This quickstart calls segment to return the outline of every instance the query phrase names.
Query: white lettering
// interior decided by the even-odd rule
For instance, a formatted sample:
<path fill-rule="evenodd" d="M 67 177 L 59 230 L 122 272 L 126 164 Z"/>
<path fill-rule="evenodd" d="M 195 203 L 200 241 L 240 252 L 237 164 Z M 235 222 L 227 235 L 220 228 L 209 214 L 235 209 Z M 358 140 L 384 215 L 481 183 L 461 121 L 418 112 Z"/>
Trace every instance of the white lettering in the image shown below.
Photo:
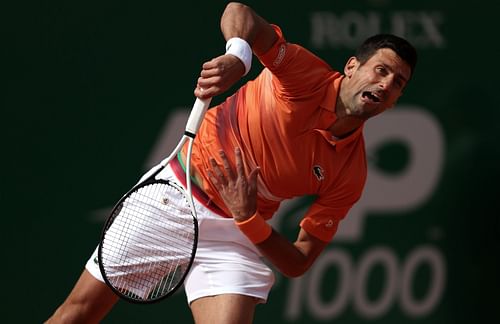
<path fill-rule="evenodd" d="M 366 12 L 348 11 L 338 14 L 330 12 L 313 12 L 310 19 L 311 25 L 311 38 L 312 47 L 319 49 L 335 48 L 344 47 L 352 49 L 356 48 L 364 39 L 375 34 L 384 32 L 390 33 L 404 37 L 418 48 L 443 48 L 447 45 L 445 39 L 440 29 L 444 21 L 443 13 L 436 11 L 431 12 L 417 11 L 401 11 L 385 13 L 372 11 Z"/>
<path fill-rule="evenodd" d="M 416 318 L 428 315 L 440 302 L 445 285 L 446 269 L 442 253 L 435 247 L 430 245 L 416 246 L 404 259 L 399 261 L 396 253 L 391 248 L 383 246 L 377 246 L 367 250 L 360 256 L 358 263 L 352 260 L 347 251 L 336 248 L 328 249 L 320 256 L 308 275 L 300 278 L 288 281 L 290 285 L 285 306 L 285 318 L 290 321 L 296 321 L 307 312 L 315 319 L 321 321 L 332 320 L 341 316 L 351 303 L 360 317 L 373 320 L 382 318 L 398 303 L 403 314 L 410 318 Z M 431 270 L 428 292 L 420 301 L 415 299 L 413 292 L 415 285 L 415 273 L 419 266 L 429 266 Z M 381 265 L 385 273 L 385 279 L 383 283 L 383 291 L 373 300 L 369 300 L 368 296 L 369 286 L 369 276 L 377 265 Z M 330 287 L 335 293 L 331 300 L 323 300 L 321 292 L 327 289 L 324 278 L 333 268 L 339 273 L 338 280 Z"/>
<path fill-rule="evenodd" d="M 430 313 L 439 302 L 444 291 L 446 276 L 446 265 L 441 255 L 436 249 L 431 246 L 421 246 L 410 254 L 402 270 L 401 281 L 401 293 L 400 297 L 401 307 L 408 316 L 415 317 L 424 316 Z M 412 284 L 414 280 L 415 273 L 418 267 L 423 265 L 429 265 L 431 268 L 431 281 L 429 285 L 429 290 L 426 297 L 419 301 L 416 300 L 412 294 Z"/>
<path fill-rule="evenodd" d="M 386 173 L 370 163 L 367 180 L 362 198 L 351 210 L 348 216 L 340 224 L 336 239 L 346 241 L 356 241 L 362 239 L 364 219 L 370 212 L 398 212 L 407 211 L 417 207 L 422 204 L 432 195 L 441 175 L 444 147 L 444 137 L 438 122 L 424 109 L 417 106 L 405 105 L 386 112 L 382 115 L 366 123 L 364 132 L 368 157 L 374 156 L 378 148 L 390 141 L 398 141 L 404 144 L 408 149 L 411 157 L 405 169 L 395 175 Z"/>
<path fill-rule="evenodd" d="M 395 256 L 393 252 L 387 248 L 383 247 L 379 247 L 372 250 L 363 257 L 360 262 L 358 267 L 356 280 L 354 282 L 354 305 L 358 314 L 366 318 L 370 319 L 379 317 L 387 312 L 392 305 L 396 295 L 397 285 L 398 269 L 398 264 Z M 370 301 L 367 296 L 367 290 L 369 274 L 376 264 L 380 264 L 383 268 L 386 274 L 385 286 L 383 291 L 376 301 Z"/>
<path fill-rule="evenodd" d="M 338 317 L 345 308 L 349 300 L 352 282 L 352 262 L 348 253 L 337 249 L 325 254 L 317 263 L 308 277 L 309 279 L 307 295 L 308 304 L 311 310 L 318 319 L 326 320 L 331 318 Z M 330 301 L 324 303 L 321 299 L 321 289 L 324 289 L 323 278 L 328 269 L 333 266 L 337 266 L 339 270 L 339 279 L 336 286 L 332 288 L 336 291 L 335 297 Z"/>

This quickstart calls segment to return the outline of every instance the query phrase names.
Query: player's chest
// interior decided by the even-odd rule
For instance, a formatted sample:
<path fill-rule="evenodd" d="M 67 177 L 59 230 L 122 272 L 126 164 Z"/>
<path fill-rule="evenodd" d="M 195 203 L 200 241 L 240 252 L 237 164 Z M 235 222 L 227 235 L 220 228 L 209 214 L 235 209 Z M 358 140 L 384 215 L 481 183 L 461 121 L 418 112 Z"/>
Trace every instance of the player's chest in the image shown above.
<path fill-rule="evenodd" d="M 294 143 L 288 146 L 284 146 L 273 152 L 270 158 L 271 162 L 268 170 L 267 167 L 264 174 L 272 192 L 281 197 L 292 197 L 307 194 L 316 194 L 321 192 L 322 188 L 327 187 L 335 183 L 345 167 L 349 166 L 350 152 L 345 150 L 338 152 L 328 143 L 323 142 L 309 141 L 310 142 Z"/>

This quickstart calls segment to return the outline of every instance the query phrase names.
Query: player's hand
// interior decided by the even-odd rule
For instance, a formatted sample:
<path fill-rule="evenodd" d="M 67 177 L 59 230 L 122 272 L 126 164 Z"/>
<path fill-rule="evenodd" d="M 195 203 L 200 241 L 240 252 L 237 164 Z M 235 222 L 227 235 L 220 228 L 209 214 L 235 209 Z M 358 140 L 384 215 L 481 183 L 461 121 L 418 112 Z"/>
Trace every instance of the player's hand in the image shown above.
<path fill-rule="evenodd" d="M 237 82 L 243 75 L 245 71 L 245 67 L 241 60 L 234 56 L 229 54 L 226 54 L 213 59 L 203 64 L 201 73 L 198 79 L 196 89 L 193 91 L 195 96 L 203 99 L 213 97 L 222 93 L 227 90 Z"/>
<path fill-rule="evenodd" d="M 248 176 L 245 172 L 240 149 L 236 147 L 235 151 L 236 161 L 236 171 L 231 167 L 227 158 L 224 152 L 220 150 L 220 154 L 222 161 L 222 167 L 218 165 L 214 158 L 210 159 L 211 168 L 207 170 L 210 180 L 218 191 L 227 207 L 230 211 L 236 222 L 241 222 L 251 217 L 256 212 L 257 202 L 257 178 L 260 168 L 258 167 L 252 170 Z"/>

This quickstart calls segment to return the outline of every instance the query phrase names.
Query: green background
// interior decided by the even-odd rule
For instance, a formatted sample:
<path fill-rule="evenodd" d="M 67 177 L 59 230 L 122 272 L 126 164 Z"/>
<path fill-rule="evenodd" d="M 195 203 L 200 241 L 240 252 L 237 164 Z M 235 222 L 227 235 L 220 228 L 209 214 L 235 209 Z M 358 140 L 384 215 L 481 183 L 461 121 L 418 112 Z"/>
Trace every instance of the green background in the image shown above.
<path fill-rule="evenodd" d="M 145 172 L 146 161 L 165 126 L 177 107 L 189 108 L 194 98 L 192 92 L 202 63 L 224 52 L 224 41 L 219 29 L 219 19 L 225 5 L 224 1 L 140 2 L 111 0 L 106 2 L 24 1 L 1 5 L 1 93 L 2 167 L 1 178 L 2 232 L 3 323 L 39 323 L 46 319 L 68 294 L 99 237 L 102 225 L 101 214 Z M 429 31 L 417 23 L 411 30 L 420 55 L 417 71 L 400 103 L 422 107 L 436 120 L 444 137 L 442 172 L 431 196 L 415 208 L 390 214 L 378 211 L 366 218 L 362 239 L 354 241 L 334 240 L 327 252 L 347 255 L 356 268 L 372 250 L 383 247 L 402 265 L 417 247 L 430 246 L 441 254 L 446 266 L 444 288 L 438 303 L 424 315 L 410 316 L 395 299 L 384 313 L 371 318 L 362 315 L 350 299 L 340 313 L 321 318 L 305 303 L 311 279 L 305 275 L 301 306 L 295 316 L 286 316 L 292 282 L 280 276 L 267 305 L 257 307 L 256 323 L 490 323 L 499 322 L 500 220 L 497 208 L 500 153 L 497 122 L 499 118 L 498 87 L 494 82 L 499 74 L 496 14 L 500 6 L 494 1 L 463 4 L 447 0 L 417 1 L 366 0 L 362 1 L 248 1 L 262 16 L 282 27 L 288 40 L 307 46 L 338 70 L 354 50 L 344 43 L 328 44 L 321 48 L 313 43 L 311 16 L 320 11 L 344 17 L 348 12 L 381 17 L 381 31 L 390 32 L 394 13 L 405 12 L 407 17 L 438 15 L 437 31 L 444 41 L 440 47 L 420 37 Z M 191 316 L 182 293 L 166 301 L 150 306 L 139 306 L 120 302 L 106 318 L 105 323 L 190 323 Z M 403 144 L 393 143 L 378 151 L 377 168 L 398 174 L 412 158 Z M 342 278 L 339 267 L 331 266 L 325 271 L 319 297 L 324 303 L 333 300 Z M 375 265 L 369 275 L 365 289 L 370 300 L 376 301 L 389 277 L 383 267 Z M 424 298 L 432 283 L 432 269 L 423 265 L 416 271 L 412 289 L 416 299 Z M 280 230 L 293 239 L 298 228 L 287 223 Z M 308 201 L 298 201 L 291 210 L 300 208 Z M 258 72 L 259 64 L 255 62 L 250 78 Z M 429 235 L 429 228 L 439 229 L 436 235 Z M 294 219 L 293 213 L 285 213 L 286 219 Z"/>

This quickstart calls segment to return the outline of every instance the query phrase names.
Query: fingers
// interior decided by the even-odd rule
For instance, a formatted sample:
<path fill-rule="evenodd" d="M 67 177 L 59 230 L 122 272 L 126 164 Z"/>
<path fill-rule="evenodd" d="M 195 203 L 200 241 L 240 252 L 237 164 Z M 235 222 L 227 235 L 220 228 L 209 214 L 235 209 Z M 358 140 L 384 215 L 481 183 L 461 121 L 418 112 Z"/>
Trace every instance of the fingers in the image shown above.
<path fill-rule="evenodd" d="M 234 181 L 235 178 L 233 170 L 229 163 L 224 151 L 220 150 L 219 153 L 221 157 L 223 166 L 226 173 L 229 179 L 229 180 Z"/>
<path fill-rule="evenodd" d="M 194 91 L 195 96 L 202 98 L 214 97 L 224 92 L 240 79 L 244 72 L 244 66 L 239 59 L 232 55 L 222 55 L 203 64 L 199 79 L 198 79 L 196 88 Z"/>
<path fill-rule="evenodd" d="M 215 96 L 220 93 L 220 90 L 218 88 L 210 87 L 206 88 L 206 86 L 202 86 L 199 84 L 198 84 L 194 91 L 194 95 L 199 98 L 202 99 L 206 99 L 211 98 Z"/>
<path fill-rule="evenodd" d="M 222 164 L 222 168 L 213 157 L 209 159 L 210 167 L 207 171 L 209 178 L 216 188 L 220 189 L 229 186 L 242 186 L 242 188 L 248 188 L 249 193 L 255 193 L 257 189 L 257 178 L 260 171 L 259 166 L 252 170 L 248 176 L 245 170 L 241 149 L 237 147 L 235 150 L 235 157 L 236 171 L 231 165 L 224 151 L 219 151 Z"/>
<path fill-rule="evenodd" d="M 245 172 L 243 163 L 242 158 L 241 151 L 238 146 L 237 148 L 235 148 L 236 165 L 236 169 L 238 177 L 243 177 L 245 176 Z"/>
<path fill-rule="evenodd" d="M 251 196 L 256 194 L 257 190 L 257 178 L 260 171 L 260 167 L 256 167 L 258 168 L 253 169 L 249 175 L 248 180 L 248 194 L 251 195 Z"/>
<path fill-rule="evenodd" d="M 253 183 L 256 184 L 257 178 L 260 171 L 260 167 L 257 166 L 255 169 L 253 169 L 247 177 L 242 156 L 241 151 L 239 147 L 236 147 L 235 150 L 236 164 L 237 176 L 246 179 L 248 179 L 249 183 Z"/>
<path fill-rule="evenodd" d="M 207 169 L 207 171 L 212 182 L 218 189 L 222 187 L 222 186 L 226 186 L 228 182 L 226 177 L 222 171 L 214 158 L 210 158 L 209 163 L 210 161 L 211 169 Z"/>
<path fill-rule="evenodd" d="M 194 95 L 199 98 L 203 99 L 210 98 L 214 97 L 224 91 L 225 90 L 218 86 L 220 77 L 215 77 L 206 79 L 199 77 L 197 85 L 194 91 Z"/>
<path fill-rule="evenodd" d="M 208 78 L 220 75 L 223 72 L 224 68 L 219 64 L 218 64 L 216 59 L 214 59 L 210 61 L 203 64 L 202 69 L 200 73 L 201 78 Z"/>
<path fill-rule="evenodd" d="M 213 97 L 224 91 L 221 88 L 222 70 L 223 70 L 218 62 L 218 57 L 204 63 L 201 70 L 194 93 L 196 97 L 203 98 Z"/>
<path fill-rule="evenodd" d="M 211 181 L 217 188 L 221 188 L 227 186 L 235 181 L 235 175 L 233 170 L 224 152 L 220 149 L 219 154 L 222 160 L 222 164 L 223 170 L 212 156 L 209 160 L 211 168 L 207 170 L 209 176 Z"/>

